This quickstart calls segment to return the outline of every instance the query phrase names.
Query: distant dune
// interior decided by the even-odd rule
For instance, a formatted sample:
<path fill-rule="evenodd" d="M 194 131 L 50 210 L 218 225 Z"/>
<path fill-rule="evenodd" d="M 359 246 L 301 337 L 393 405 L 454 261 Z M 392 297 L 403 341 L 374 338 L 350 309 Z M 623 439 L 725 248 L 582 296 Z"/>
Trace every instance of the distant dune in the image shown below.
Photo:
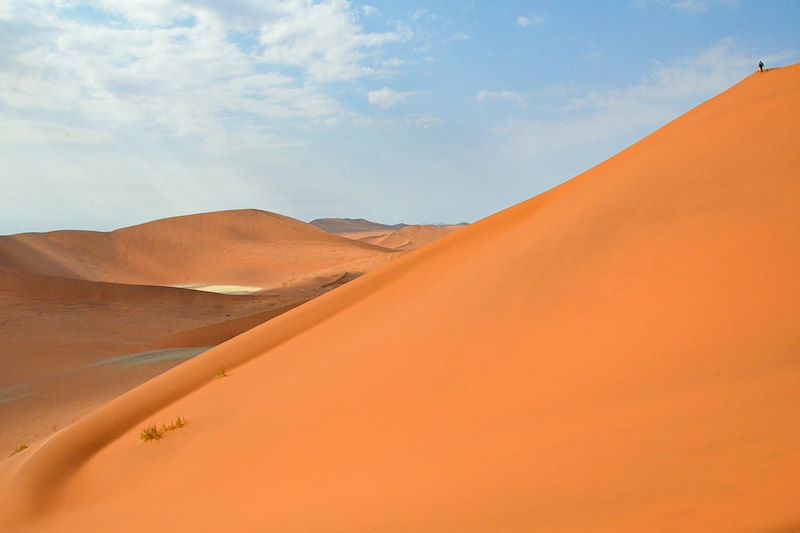
<path fill-rule="evenodd" d="M 414 225 L 405 227 L 388 233 L 376 234 L 372 234 L 364 236 L 349 234 L 342 234 L 350 238 L 356 238 L 358 241 L 396 250 L 407 251 L 413 250 L 429 244 L 440 238 L 460 229 L 463 226 L 436 226 Z"/>
<path fill-rule="evenodd" d="M 392 251 L 336 236 L 289 217 L 258 210 L 235 210 L 170 218 L 109 232 L 63 231 L 14 235 L 0 238 L 0 268 L 78 279 L 138 284 L 183 286 L 198 285 L 236 285 L 272 288 L 305 283 L 316 277 L 336 275 L 345 272 L 366 272 L 392 258 Z"/>
<path fill-rule="evenodd" d="M 0 462 L 0 513 L 7 531 L 129 531 L 155 528 L 183 531 L 792 531 L 800 528 L 800 424 L 800 149 L 800 66 L 753 75 L 598 166 L 552 190 L 463 229 L 253 329 L 149 381 L 38 444 Z M 140 441 L 141 427 L 171 420 L 186 416 L 189 424 L 152 443 Z M 221 367 L 229 377 L 213 379 Z"/>
<path fill-rule="evenodd" d="M 328 218 L 314 220 L 309 223 L 326 231 L 361 242 L 399 251 L 410 251 L 426 245 L 467 225 L 463 223 L 452 225 L 418 225 L 398 224 L 390 226 L 373 222 L 363 219 L 347 219 Z"/>

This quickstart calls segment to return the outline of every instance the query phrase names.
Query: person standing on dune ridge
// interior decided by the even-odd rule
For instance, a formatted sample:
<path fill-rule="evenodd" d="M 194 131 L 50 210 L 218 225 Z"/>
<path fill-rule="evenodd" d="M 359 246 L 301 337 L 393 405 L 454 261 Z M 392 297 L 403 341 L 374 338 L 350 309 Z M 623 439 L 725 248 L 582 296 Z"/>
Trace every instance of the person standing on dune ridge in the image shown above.
<path fill-rule="evenodd" d="M 764 65 L 763 61 L 759 61 L 758 66 L 761 72 L 765 71 L 764 70 Z"/>

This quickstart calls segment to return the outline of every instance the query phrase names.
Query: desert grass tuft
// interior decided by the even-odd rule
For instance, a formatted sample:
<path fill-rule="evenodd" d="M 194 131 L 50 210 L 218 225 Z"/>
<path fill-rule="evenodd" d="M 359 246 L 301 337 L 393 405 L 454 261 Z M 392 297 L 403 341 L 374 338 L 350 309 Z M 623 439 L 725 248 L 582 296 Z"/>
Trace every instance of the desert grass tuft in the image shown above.
<path fill-rule="evenodd" d="M 215 377 L 218 379 L 220 379 L 226 377 L 227 377 L 227 375 L 224 370 L 220 370 L 216 375 Z"/>
<path fill-rule="evenodd" d="M 151 425 L 141 430 L 140 437 L 141 440 L 144 441 L 156 440 L 162 438 L 163 434 L 156 425 Z"/>
<path fill-rule="evenodd" d="M 167 432 L 184 427 L 188 423 L 187 419 L 177 416 L 173 421 L 167 424 L 161 424 L 161 426 L 153 425 L 148 426 L 142 429 L 140 433 L 140 439 L 144 442 L 161 439 L 164 435 Z"/>
<path fill-rule="evenodd" d="M 18 453 L 19 453 L 28 448 L 28 445 L 23 444 L 16 448 L 14 450 L 9 456 L 10 457 L 15 455 Z"/>

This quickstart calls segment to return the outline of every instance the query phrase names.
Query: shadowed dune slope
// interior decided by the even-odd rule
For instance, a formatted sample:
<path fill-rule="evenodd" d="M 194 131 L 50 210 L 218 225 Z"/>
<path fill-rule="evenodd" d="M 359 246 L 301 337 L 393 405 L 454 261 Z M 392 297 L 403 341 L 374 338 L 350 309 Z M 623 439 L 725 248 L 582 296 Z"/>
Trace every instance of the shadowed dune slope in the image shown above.
<path fill-rule="evenodd" d="M 285 292 L 248 296 L 231 296 L 176 288 L 95 282 L 0 270 L 0 422 L 4 428 L 0 436 L 0 457 L 18 445 L 40 439 L 115 397 L 180 362 L 180 358 L 154 359 L 148 364 L 113 364 L 120 356 L 173 348 L 205 347 L 220 343 L 309 299 L 313 294 Z M 328 290 L 320 287 L 317 294 Z"/>
<path fill-rule="evenodd" d="M 361 531 L 720 531 L 787 530 L 800 527 L 800 387 L 800 94 L 800 68 L 790 67 L 752 76 L 604 163 L 557 188 L 464 229 L 231 340 L 131 391 L 37 446 L 0 463 L 1 516 L 28 530 L 135 530 L 153 516 L 162 530 Z M 139 427 L 179 416 L 188 417 L 188 425 L 151 444 L 138 441 Z M 212 379 L 220 365 L 232 370 L 226 379 Z"/>
<path fill-rule="evenodd" d="M 108 232 L 68 231 L 23 234 L 0 237 L 0 268 L 71 278 L 122 283 L 160 285 L 198 285 L 229 284 L 270 288 L 301 283 L 320 276 L 328 276 L 343 272 L 365 272 L 393 257 L 391 251 L 330 234 L 303 222 L 277 214 L 255 210 L 235 210 L 169 218 Z"/>
<path fill-rule="evenodd" d="M 143 286 L 86 281 L 0 270 L 0 337 L 5 355 L 0 387 L 40 377 L 50 372 L 95 362 L 99 357 L 154 349 L 155 339 L 177 332 L 283 307 L 287 304 L 277 298 L 260 295 L 250 296 L 232 296 L 167 287 Z M 205 345 L 201 344 L 173 344 L 168 347 Z"/>

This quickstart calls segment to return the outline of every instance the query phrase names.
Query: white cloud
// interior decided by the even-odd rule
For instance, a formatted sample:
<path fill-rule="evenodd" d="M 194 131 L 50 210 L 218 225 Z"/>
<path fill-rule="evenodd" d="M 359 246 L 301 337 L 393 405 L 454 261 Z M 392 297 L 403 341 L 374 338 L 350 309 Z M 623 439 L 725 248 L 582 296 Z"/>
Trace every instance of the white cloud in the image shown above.
<path fill-rule="evenodd" d="M 527 108 L 527 95 L 524 93 L 513 91 L 492 91 L 482 90 L 477 93 L 476 98 L 477 102 L 492 101 L 510 101 L 522 108 Z"/>
<path fill-rule="evenodd" d="M 429 129 L 442 123 L 442 119 L 438 117 L 432 116 L 406 116 L 406 122 L 416 127 L 423 129 Z"/>
<path fill-rule="evenodd" d="M 540 24 L 544 21 L 541 17 L 534 16 L 518 16 L 516 19 L 516 24 L 521 27 L 526 28 L 524 27 L 535 26 Z"/>
<path fill-rule="evenodd" d="M 506 141 L 509 149 L 532 156 L 551 156 L 579 149 L 585 153 L 591 146 L 607 143 L 610 139 L 609 132 L 613 132 L 615 138 L 628 140 L 632 136 L 640 135 L 678 115 L 692 106 L 727 88 L 753 69 L 758 58 L 736 48 L 732 40 L 726 40 L 696 56 L 665 64 L 660 64 L 646 77 L 636 84 L 625 88 L 588 92 L 574 99 L 557 115 L 550 119 L 531 120 L 512 118 L 495 125 L 494 133 Z"/>
<path fill-rule="evenodd" d="M 554 97 L 565 98 L 575 93 L 575 87 L 568 84 L 555 84 L 536 91 L 527 91 L 527 92 L 507 90 L 498 91 L 490 90 L 480 90 L 476 95 L 476 101 L 481 102 L 511 102 L 521 109 L 527 109 L 530 100 L 535 99 L 550 99 Z"/>
<path fill-rule="evenodd" d="M 396 91 L 386 87 L 380 89 L 368 92 L 367 99 L 370 104 L 385 108 L 389 108 L 420 94 L 418 91 Z"/>
<path fill-rule="evenodd" d="M 270 63 L 294 66 L 304 69 L 312 80 L 321 81 L 347 80 L 378 73 L 375 68 L 364 64 L 366 50 L 409 38 L 413 35 L 406 27 L 399 26 L 396 31 L 380 33 L 363 33 L 347 2 L 340 0 L 332 0 L 324 3 L 297 2 L 282 4 L 277 11 L 277 19 L 271 19 L 260 26 L 259 42 L 266 47 L 259 58 Z"/>
<path fill-rule="evenodd" d="M 410 38 L 407 28 L 381 33 L 363 33 L 349 4 L 341 0 L 314 3 L 302 1 L 232 2 L 219 5 L 161 0 L 132 0 L 124 2 L 97 0 L 81 3 L 118 18 L 108 21 L 83 21 L 65 15 L 73 2 L 12 1 L 3 5 L 0 16 L 25 28 L 24 39 L 12 34 L 0 37 L 0 101 L 15 110 L 18 117 L 36 120 L 33 115 L 43 111 L 60 112 L 48 120 L 112 131 L 119 125 L 143 125 L 149 135 L 220 135 L 245 123 L 245 117 L 275 120 L 298 118 L 322 125 L 349 113 L 319 85 L 324 82 L 350 79 L 382 73 L 386 65 L 396 68 L 403 64 L 393 58 L 375 57 L 373 53 L 388 43 Z M 300 71 L 287 71 L 280 65 L 292 66 Z"/>
<path fill-rule="evenodd" d="M 379 14 L 380 13 L 379 9 L 373 6 L 369 5 L 363 5 L 362 8 L 362 13 L 366 16 L 375 16 Z"/>
<path fill-rule="evenodd" d="M 687 13 L 704 13 L 711 7 L 715 5 L 724 5 L 730 7 L 738 5 L 738 0 L 638 0 L 639 6 L 657 5 L 680 12 Z"/>
<path fill-rule="evenodd" d="M 15 119 L 0 119 L 0 142 L 7 144 L 96 144 L 108 142 L 112 138 L 108 133 L 88 129 L 65 126 L 46 122 Z"/>

